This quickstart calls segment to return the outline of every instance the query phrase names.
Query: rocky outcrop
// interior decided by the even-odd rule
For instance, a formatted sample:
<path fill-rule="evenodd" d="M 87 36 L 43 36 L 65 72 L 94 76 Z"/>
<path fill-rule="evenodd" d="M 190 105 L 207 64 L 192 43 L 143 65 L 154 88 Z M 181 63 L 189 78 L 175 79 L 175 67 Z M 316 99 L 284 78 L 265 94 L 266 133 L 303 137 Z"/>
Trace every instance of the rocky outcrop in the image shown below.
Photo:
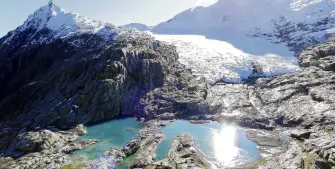
<path fill-rule="evenodd" d="M 135 157 L 135 158 L 132 163 L 133 163 L 132 167 L 130 168 L 144 168 L 147 166 L 148 166 L 153 163 L 156 159 L 156 149 L 160 142 L 164 139 L 164 135 L 162 133 L 158 133 L 158 134 L 153 135 L 146 138 L 142 140 L 139 146 L 139 150 L 136 152 Z"/>
<path fill-rule="evenodd" d="M 182 134 L 176 137 L 173 142 L 166 158 L 157 162 L 156 155 L 156 150 L 159 144 L 164 140 L 165 136 L 161 133 L 156 133 L 160 128 L 166 126 L 170 121 L 151 120 L 145 123 L 145 127 L 139 131 L 139 137 L 129 142 L 121 148 L 114 148 L 103 153 L 109 157 L 117 164 L 124 166 L 126 160 L 128 164 L 128 168 L 159 169 L 163 168 L 167 169 L 184 168 L 210 168 L 210 164 L 206 160 L 202 153 L 198 149 L 194 140 L 192 136 L 188 134 Z M 127 158 L 131 159 L 129 162 Z"/>
<path fill-rule="evenodd" d="M 143 117 L 147 119 L 151 119 L 172 120 L 178 118 L 188 118 L 191 116 L 197 116 L 195 117 L 204 116 L 209 112 L 208 107 L 204 103 L 204 99 L 206 98 L 207 92 L 208 87 L 205 79 L 198 79 L 193 77 L 190 71 L 185 71 L 184 67 L 180 65 L 175 65 L 173 74 L 169 75 L 164 86 L 151 91 L 146 94 L 141 100 L 141 104 L 144 108 Z"/>
<path fill-rule="evenodd" d="M 69 162 L 65 155 L 74 151 L 79 150 L 95 143 L 99 140 L 89 140 L 74 142 L 79 136 L 85 134 L 86 132 L 83 127 L 83 125 L 78 125 L 77 127 L 68 131 L 59 131 L 53 128 L 40 130 L 39 131 L 21 132 L 11 143 L 8 149 L 1 151 L 1 154 L 11 157 L 1 157 L 0 160 L 0 169 L 8 169 L 17 168 L 21 169 L 27 168 L 31 169 L 40 168 L 59 168 L 63 166 Z M 16 159 L 12 158 L 13 157 L 17 157 Z"/>
<path fill-rule="evenodd" d="M 223 97 L 223 101 L 210 101 L 210 104 L 215 111 L 220 112 L 224 112 L 224 115 L 228 118 L 238 117 L 242 121 L 245 119 L 258 119 L 262 122 L 269 125 L 271 124 L 271 120 L 280 125 L 288 126 L 292 127 L 301 125 L 306 127 L 318 124 L 332 123 L 334 107 L 333 91 L 332 89 L 335 76 L 332 72 L 320 70 L 319 68 L 306 68 L 303 72 L 293 75 L 288 75 L 267 79 L 258 79 L 255 85 L 234 85 L 226 84 L 214 86 L 209 93 L 215 95 L 224 91 L 230 91 L 214 98 Z M 227 99 L 222 95 L 228 95 Z M 235 94 L 231 91 L 237 91 Z M 252 122 L 247 125 L 252 125 Z"/>
<path fill-rule="evenodd" d="M 132 168 L 158 169 L 183 169 L 190 168 L 201 169 L 205 169 L 210 168 L 210 164 L 206 160 L 205 158 L 197 148 L 195 144 L 194 140 L 192 136 L 187 134 L 181 134 L 175 138 L 173 142 L 166 158 L 160 161 L 156 161 L 152 158 L 153 156 L 151 155 L 152 151 L 155 152 L 155 148 L 151 150 L 151 146 L 156 146 L 157 141 L 152 142 L 152 141 L 148 142 L 146 141 L 142 142 L 146 144 L 143 145 L 149 145 L 150 148 L 148 150 L 148 146 L 140 146 L 146 149 L 140 149 L 136 154 L 136 158 L 134 159 Z M 157 140 L 157 134 L 155 139 L 150 138 L 153 140 Z"/>
<path fill-rule="evenodd" d="M 169 163 L 171 163 L 172 168 L 179 168 L 184 169 L 188 168 L 201 169 L 210 168 L 210 165 L 205 159 L 200 152 L 196 147 L 194 140 L 192 136 L 187 134 L 180 134 L 182 135 L 176 137 L 173 142 L 167 158 L 168 158 Z"/>
<path fill-rule="evenodd" d="M 145 127 L 138 132 L 139 136 L 133 140 L 130 141 L 121 148 L 114 148 L 105 152 L 104 154 L 114 161 L 117 165 L 123 165 L 122 163 L 128 159 L 126 158 L 130 158 L 133 160 L 128 161 L 127 166 L 129 168 L 147 167 L 155 163 L 156 159 L 156 149 L 159 144 L 163 141 L 164 137 L 163 133 L 156 133 L 160 128 L 167 125 L 170 121 L 151 120 L 144 123 Z"/>

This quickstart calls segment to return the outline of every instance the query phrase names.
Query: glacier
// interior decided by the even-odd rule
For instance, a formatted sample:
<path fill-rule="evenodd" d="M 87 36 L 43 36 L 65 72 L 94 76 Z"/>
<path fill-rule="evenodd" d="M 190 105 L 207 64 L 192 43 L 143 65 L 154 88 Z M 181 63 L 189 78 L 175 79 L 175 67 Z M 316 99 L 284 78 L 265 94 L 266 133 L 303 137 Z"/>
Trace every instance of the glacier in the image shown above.
<path fill-rule="evenodd" d="M 256 50 L 249 46 L 251 42 L 241 43 L 241 37 L 244 41 L 244 35 L 256 39 L 264 39 L 272 43 L 277 44 L 281 43 L 287 46 L 292 50 L 297 51 L 310 45 L 325 41 L 334 32 L 335 20 L 335 0 L 256 0 L 252 1 L 248 0 L 220 0 L 216 3 L 207 7 L 198 7 L 193 9 L 189 9 L 182 12 L 166 22 L 160 23 L 152 29 L 152 32 L 158 34 L 175 34 L 173 35 L 184 34 L 203 35 L 211 39 L 222 40 L 230 43 L 246 52 L 254 54 L 264 54 L 264 51 Z"/>
<path fill-rule="evenodd" d="M 151 30 L 154 36 L 159 40 L 165 41 L 176 46 L 180 56 L 180 62 L 185 65 L 196 73 L 205 77 L 213 83 L 220 81 L 235 83 L 240 83 L 253 76 L 263 76 L 268 77 L 302 71 L 299 67 L 299 62 L 295 56 L 296 53 L 305 48 L 314 44 L 324 42 L 334 33 L 335 19 L 335 0 L 223 0 L 219 0 L 215 4 L 205 7 L 201 6 L 183 11 L 168 21 L 160 23 Z M 255 72 L 255 65 L 259 70 Z"/>
<path fill-rule="evenodd" d="M 227 42 L 216 40 L 207 39 L 206 37 L 198 35 L 166 35 L 152 34 L 157 40 L 164 41 L 175 46 L 179 55 L 179 62 L 186 66 L 187 68 L 192 70 L 194 74 L 204 77 L 211 83 L 213 84 L 220 81 L 232 83 L 242 83 L 252 76 L 261 77 L 268 77 L 298 72 L 301 71 L 298 61 L 294 56 L 293 52 L 287 50 L 285 55 L 268 54 L 262 55 L 254 55 L 246 53 Z M 255 70 L 255 65 L 258 70 Z"/>

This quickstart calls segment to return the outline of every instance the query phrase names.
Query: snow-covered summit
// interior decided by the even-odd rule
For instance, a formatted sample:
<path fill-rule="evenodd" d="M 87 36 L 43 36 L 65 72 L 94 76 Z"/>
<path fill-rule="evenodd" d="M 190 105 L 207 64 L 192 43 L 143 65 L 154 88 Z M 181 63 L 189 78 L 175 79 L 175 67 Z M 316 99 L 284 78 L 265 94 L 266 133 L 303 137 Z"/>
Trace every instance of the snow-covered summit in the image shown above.
<path fill-rule="evenodd" d="M 69 12 L 55 5 L 51 0 L 48 5 L 42 7 L 29 16 L 25 23 L 19 29 L 25 29 L 28 27 L 33 27 L 39 30 L 44 28 L 48 28 L 53 31 L 57 32 L 56 37 L 63 37 L 69 36 L 74 33 L 105 33 L 107 38 L 109 33 L 114 35 L 116 27 L 112 24 L 99 21 L 82 16 L 78 14 Z M 109 29 L 109 32 L 104 31 L 104 29 Z"/>
<path fill-rule="evenodd" d="M 125 30 L 130 29 L 135 29 L 139 31 L 150 31 L 151 29 L 150 27 L 144 24 L 138 23 L 132 23 L 124 25 L 123 25 L 118 28 L 123 29 L 127 29 Z"/>
<path fill-rule="evenodd" d="M 114 37 L 120 30 L 112 24 L 88 18 L 84 16 L 74 13 L 69 12 L 59 7 L 50 0 L 49 4 L 40 8 L 30 15 L 23 25 L 19 27 L 15 30 L 9 33 L 11 35 L 2 43 L 11 42 L 12 38 L 18 35 L 19 33 L 31 30 L 33 30 L 35 34 L 30 35 L 31 41 L 32 44 L 43 43 L 49 43 L 57 39 L 65 39 L 70 38 L 75 35 L 88 34 L 93 34 L 98 35 L 107 41 Z M 42 37 L 36 38 L 37 32 L 44 32 L 45 35 Z M 47 32 L 47 36 L 45 32 Z"/>

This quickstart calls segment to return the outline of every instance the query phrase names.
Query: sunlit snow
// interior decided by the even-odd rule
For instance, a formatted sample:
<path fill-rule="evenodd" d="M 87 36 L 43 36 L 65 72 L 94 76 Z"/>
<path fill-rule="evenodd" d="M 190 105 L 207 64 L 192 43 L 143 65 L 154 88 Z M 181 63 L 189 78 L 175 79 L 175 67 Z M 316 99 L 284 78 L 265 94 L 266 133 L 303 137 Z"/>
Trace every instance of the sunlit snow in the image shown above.
<path fill-rule="evenodd" d="M 195 74 L 206 77 L 210 82 L 214 83 L 221 80 L 226 82 L 239 83 L 249 78 L 254 73 L 252 64 L 259 66 L 263 73 L 256 75 L 259 76 L 265 76 L 267 77 L 291 73 L 300 71 L 300 68 L 294 54 L 286 49 L 285 53 L 291 55 L 285 56 L 281 56 L 269 53 L 269 54 L 259 56 L 246 53 L 227 42 L 207 39 L 203 36 L 193 35 L 160 35 L 154 34 L 153 36 L 158 40 L 164 41 L 174 45 L 176 47 L 179 54 L 179 61 L 188 68 L 192 69 Z"/>
<path fill-rule="evenodd" d="M 231 43 L 237 48 L 243 50 L 244 52 L 256 55 L 263 55 L 271 52 L 282 56 L 282 50 L 280 45 L 275 48 L 272 47 L 268 50 L 267 44 L 262 44 L 263 41 L 256 41 L 243 38 L 247 36 L 257 39 L 266 40 L 272 43 L 286 45 L 292 50 L 298 50 L 320 42 L 326 41 L 329 36 L 334 32 L 335 20 L 335 0 L 220 0 L 216 3 L 207 7 L 198 7 L 194 9 L 185 10 L 166 22 L 160 23 L 151 30 L 156 34 L 183 35 L 202 35 L 210 39 L 222 40 Z M 255 46 L 263 46 L 263 48 L 255 48 Z"/>
<path fill-rule="evenodd" d="M 74 35 L 83 34 L 87 33 L 96 34 L 100 36 L 106 40 L 110 40 L 117 31 L 116 27 L 114 25 L 100 21 L 94 20 L 78 14 L 69 12 L 59 7 L 52 3 L 42 7 L 37 10 L 32 14 L 28 18 L 23 25 L 19 27 L 18 31 L 23 31 L 27 29 L 34 28 L 38 30 L 44 29 L 46 28 L 52 31 L 53 37 L 49 38 L 48 41 L 52 41 L 59 38 L 68 38 Z M 40 41 L 34 43 L 42 43 L 48 39 L 41 39 Z M 11 38 L 7 39 L 8 42 Z"/>
<path fill-rule="evenodd" d="M 191 69 L 195 73 L 205 77 L 213 83 L 220 81 L 240 83 L 252 76 L 264 76 L 268 77 L 301 71 L 295 58 L 293 53 L 316 43 L 325 41 L 331 34 L 335 32 L 335 0 L 219 0 L 214 4 L 207 7 L 198 7 L 184 11 L 167 21 L 159 24 L 151 30 L 156 39 L 167 42 L 176 46 L 180 57 L 179 61 Z"/>

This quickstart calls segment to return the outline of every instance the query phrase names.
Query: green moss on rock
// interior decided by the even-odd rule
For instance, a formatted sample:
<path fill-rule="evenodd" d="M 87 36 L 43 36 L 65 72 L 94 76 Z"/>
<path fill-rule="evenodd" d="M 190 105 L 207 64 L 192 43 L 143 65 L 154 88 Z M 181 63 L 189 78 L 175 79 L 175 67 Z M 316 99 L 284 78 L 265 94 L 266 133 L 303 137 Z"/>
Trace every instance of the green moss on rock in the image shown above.
<path fill-rule="evenodd" d="M 257 169 L 261 166 L 263 166 L 267 164 L 267 160 L 265 159 L 261 159 L 257 161 L 256 161 L 253 167 L 251 168 L 253 169 Z"/>

